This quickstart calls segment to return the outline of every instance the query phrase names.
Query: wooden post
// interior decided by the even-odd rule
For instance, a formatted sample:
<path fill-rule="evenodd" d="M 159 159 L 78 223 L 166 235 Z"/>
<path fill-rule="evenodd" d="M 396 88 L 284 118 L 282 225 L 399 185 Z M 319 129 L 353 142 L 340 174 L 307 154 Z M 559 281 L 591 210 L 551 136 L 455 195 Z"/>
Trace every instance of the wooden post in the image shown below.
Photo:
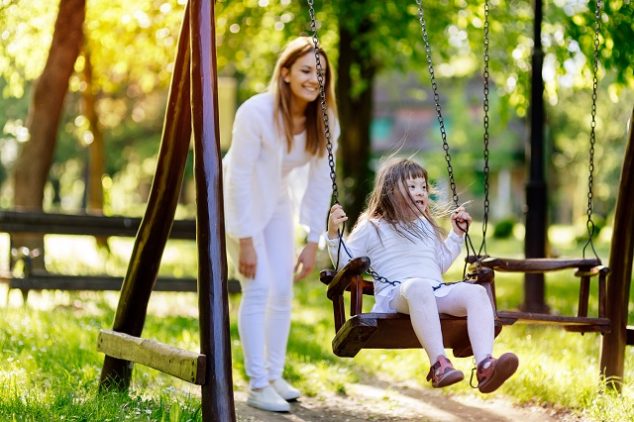
<path fill-rule="evenodd" d="M 163 251 L 170 232 L 182 182 L 191 136 L 191 126 L 189 58 L 189 14 L 187 6 L 179 40 L 170 89 L 157 165 L 146 211 L 138 231 L 126 276 L 124 280 L 113 327 L 114 331 L 139 337 L 142 332 L 147 312 L 147 306 L 157 275 Z M 106 356 L 101 374 L 100 389 L 128 389 L 132 371 L 132 364 L 127 361 Z"/>
<path fill-rule="evenodd" d="M 207 356 L 206 381 L 202 388 L 202 415 L 204 421 L 235 421 L 231 359 L 227 282 L 227 268 L 225 242 L 221 163 L 218 116 L 218 88 L 216 55 L 214 2 L 210 0 L 192 0 L 190 12 L 191 72 L 191 104 L 197 207 L 197 234 L 199 309 L 201 353 Z"/>
<path fill-rule="evenodd" d="M 526 217 L 525 254 L 526 258 L 540 258 L 546 256 L 547 233 L 548 220 L 547 211 L 547 187 L 544 174 L 544 107 L 543 93 L 544 87 L 542 73 L 544 55 L 541 42 L 542 10 L 542 0 L 534 0 L 534 6 L 533 43 L 531 85 L 530 122 L 530 141 L 527 150 L 529 157 L 529 179 L 526 186 Z M 549 308 L 545 301 L 545 282 L 543 273 L 526 273 L 524 284 L 524 300 L 521 306 L 523 311 L 539 313 L 549 313 Z"/>
<path fill-rule="evenodd" d="M 611 322 L 612 331 L 603 337 L 600 366 L 601 371 L 605 378 L 608 386 L 620 392 L 623 384 L 625 348 L 627 343 L 627 335 L 626 331 L 628 314 L 628 307 L 634 250 L 634 209 L 631 204 L 634 196 L 634 109 L 630 118 L 629 133 L 629 138 L 624 157 L 614 220 L 613 235 L 611 243 L 607 295 L 607 316 Z"/>

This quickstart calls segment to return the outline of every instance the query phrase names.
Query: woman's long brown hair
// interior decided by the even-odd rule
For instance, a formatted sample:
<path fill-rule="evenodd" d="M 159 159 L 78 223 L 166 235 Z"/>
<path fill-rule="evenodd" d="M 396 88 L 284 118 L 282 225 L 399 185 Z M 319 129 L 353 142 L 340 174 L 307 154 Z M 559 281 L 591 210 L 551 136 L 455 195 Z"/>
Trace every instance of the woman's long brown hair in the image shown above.
<path fill-rule="evenodd" d="M 311 37 L 298 37 L 287 44 L 278 59 L 268 90 L 274 94 L 275 102 L 275 118 L 277 127 L 285 136 L 289 152 L 292 148 L 293 128 L 291 110 L 292 93 L 289 84 L 285 83 L 282 72 L 282 68 L 290 69 L 297 59 L 309 53 L 314 55 L 314 45 Z M 325 154 L 327 141 L 325 134 L 321 106 L 320 108 L 321 95 L 316 100 L 310 103 L 305 111 L 306 121 L 306 151 L 312 155 L 321 157 Z M 320 48 L 320 54 L 324 71 L 324 84 L 326 105 L 329 111 L 329 119 L 336 117 L 337 111 L 334 90 L 334 85 L 330 63 L 324 50 Z"/>

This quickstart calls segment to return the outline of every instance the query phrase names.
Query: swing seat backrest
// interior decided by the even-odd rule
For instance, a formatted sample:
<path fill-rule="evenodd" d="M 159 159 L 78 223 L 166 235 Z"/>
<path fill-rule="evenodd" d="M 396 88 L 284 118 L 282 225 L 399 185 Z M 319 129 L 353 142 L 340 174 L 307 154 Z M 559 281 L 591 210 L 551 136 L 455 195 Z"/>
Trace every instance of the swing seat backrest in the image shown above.
<path fill-rule="evenodd" d="M 420 348 L 421 346 L 414 332 L 408 315 L 399 313 L 363 313 L 363 295 L 373 295 L 373 282 L 364 279 L 363 275 L 371 265 L 368 257 L 360 257 L 351 260 L 341 271 L 323 270 L 320 274 L 320 280 L 327 285 L 327 296 L 333 303 L 336 336 L 332 343 L 334 354 L 341 357 L 353 357 L 362 349 L 391 349 Z M 466 318 L 440 314 L 444 346 L 452 349 L 455 357 L 466 357 L 472 355 L 466 324 Z M 492 306 L 495 312 L 495 297 L 492 285 L 493 271 L 487 268 L 480 268 L 481 273 L 474 280 L 488 291 Z M 344 295 L 346 291 L 350 291 L 350 318 L 346 318 Z M 495 335 L 499 334 L 502 324 L 496 320 Z"/>
<path fill-rule="evenodd" d="M 575 269 L 574 275 L 579 278 L 579 297 L 577 315 L 572 316 L 516 311 L 497 310 L 496 317 L 503 325 L 511 325 L 517 322 L 553 325 L 559 326 L 569 331 L 578 332 L 595 332 L 606 333 L 611 330 L 611 324 L 607 314 L 607 283 L 606 279 L 610 269 L 602 265 L 600 259 L 565 259 L 543 258 L 512 259 L 492 257 L 481 258 L 472 257 L 471 263 L 474 268 L 487 268 L 496 272 L 526 273 L 546 273 L 571 269 Z M 598 277 L 598 314 L 595 318 L 588 316 L 588 308 L 591 278 Z"/>

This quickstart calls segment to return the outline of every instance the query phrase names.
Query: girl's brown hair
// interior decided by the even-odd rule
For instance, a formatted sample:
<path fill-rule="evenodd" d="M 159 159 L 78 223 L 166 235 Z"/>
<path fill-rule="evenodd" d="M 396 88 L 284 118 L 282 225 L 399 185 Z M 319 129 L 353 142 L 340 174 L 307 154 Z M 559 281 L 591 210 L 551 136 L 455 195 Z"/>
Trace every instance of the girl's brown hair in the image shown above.
<path fill-rule="evenodd" d="M 278 58 L 268 90 L 274 94 L 275 108 L 275 119 L 279 129 L 285 136 L 289 152 L 292 146 L 293 132 L 291 109 L 291 101 L 292 95 L 290 86 L 284 81 L 282 69 L 286 67 L 289 71 L 294 62 L 306 54 L 314 54 L 314 45 L 311 37 L 299 37 L 289 42 Z M 316 100 L 310 103 L 305 111 L 306 121 L 306 151 L 312 155 L 321 157 L 325 154 L 327 141 L 324 131 L 324 125 L 320 103 L 321 95 Z M 326 105 L 330 113 L 328 118 L 332 119 L 337 113 L 334 91 L 334 85 L 330 63 L 324 50 L 320 48 L 321 63 L 324 73 L 324 85 Z"/>
<path fill-rule="evenodd" d="M 387 161 L 381 168 L 377 176 L 374 188 L 369 197 L 367 209 L 363 214 L 361 220 L 365 218 L 382 220 L 391 225 L 396 232 L 407 238 L 415 237 L 419 238 L 429 236 L 420 225 L 416 223 L 416 219 L 412 220 L 411 216 L 421 214 L 409 195 L 406 182 L 410 178 L 424 178 L 428 193 L 431 193 L 427 171 L 419 164 L 409 159 L 400 158 Z M 431 224 L 435 236 L 439 238 L 446 233 L 438 224 L 434 216 L 436 208 L 435 204 L 429 199 L 428 204 L 423 213 L 424 218 Z"/>

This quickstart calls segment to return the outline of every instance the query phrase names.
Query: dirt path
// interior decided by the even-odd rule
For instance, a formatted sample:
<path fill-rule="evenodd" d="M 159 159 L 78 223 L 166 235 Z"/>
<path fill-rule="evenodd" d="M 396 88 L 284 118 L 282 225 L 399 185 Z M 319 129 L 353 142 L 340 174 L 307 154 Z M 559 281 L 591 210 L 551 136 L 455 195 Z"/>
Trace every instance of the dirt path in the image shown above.
<path fill-rule="evenodd" d="M 395 421 L 403 422 L 424 421 L 454 422 L 473 421 L 510 422 L 520 421 L 525 422 L 582 422 L 583 419 L 567 414 L 536 407 L 517 407 L 504 399 L 496 398 L 485 400 L 470 396 L 450 396 L 434 390 L 407 385 L 396 386 L 379 381 L 373 380 L 371 384 L 355 384 L 347 385 L 347 397 L 333 394 L 301 399 L 292 404 L 291 413 L 271 413 L 252 408 L 246 405 L 246 392 L 235 391 L 235 397 L 237 418 L 239 422 L 310 421 L 356 422 L 374 421 L 378 422 Z"/>

